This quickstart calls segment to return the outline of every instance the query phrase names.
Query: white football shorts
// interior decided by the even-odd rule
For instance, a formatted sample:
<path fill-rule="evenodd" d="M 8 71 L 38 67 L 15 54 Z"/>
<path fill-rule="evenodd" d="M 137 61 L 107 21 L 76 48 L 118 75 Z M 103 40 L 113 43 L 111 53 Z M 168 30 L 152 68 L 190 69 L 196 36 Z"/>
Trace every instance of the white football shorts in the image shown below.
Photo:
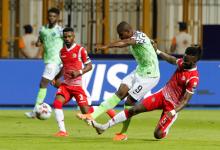
<path fill-rule="evenodd" d="M 159 81 L 160 77 L 154 77 L 156 78 L 148 77 L 142 77 L 138 75 L 135 71 L 133 71 L 122 80 L 122 84 L 123 84 L 127 85 L 130 90 L 128 92 L 135 100 L 139 101 L 156 86 Z"/>
<path fill-rule="evenodd" d="M 62 64 L 58 65 L 59 64 L 45 64 L 45 68 L 42 76 L 47 79 L 49 80 L 53 80 L 58 73 L 59 73 L 62 67 Z"/>

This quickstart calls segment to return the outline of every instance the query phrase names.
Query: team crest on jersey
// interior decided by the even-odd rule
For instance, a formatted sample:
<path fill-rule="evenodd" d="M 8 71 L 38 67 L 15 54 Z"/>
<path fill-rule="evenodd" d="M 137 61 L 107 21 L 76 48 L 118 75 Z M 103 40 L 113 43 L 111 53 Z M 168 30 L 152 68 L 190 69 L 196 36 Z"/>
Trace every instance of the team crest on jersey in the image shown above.
<path fill-rule="evenodd" d="M 186 80 L 186 77 L 184 76 L 183 75 L 181 79 L 182 81 Z"/>
<path fill-rule="evenodd" d="M 76 58 L 77 56 L 74 52 L 72 55 L 73 58 Z"/>

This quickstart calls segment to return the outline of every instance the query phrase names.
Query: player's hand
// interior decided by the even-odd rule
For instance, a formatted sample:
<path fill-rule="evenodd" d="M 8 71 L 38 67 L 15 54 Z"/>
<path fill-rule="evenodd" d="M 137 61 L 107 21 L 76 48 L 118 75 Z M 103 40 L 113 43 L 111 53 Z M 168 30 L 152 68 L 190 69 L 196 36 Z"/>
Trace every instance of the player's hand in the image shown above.
<path fill-rule="evenodd" d="M 96 53 L 98 51 L 107 49 L 109 47 L 106 45 L 96 45 L 95 49 Z"/>
<path fill-rule="evenodd" d="M 75 78 L 82 75 L 80 71 L 76 70 L 75 70 L 73 71 L 72 71 L 71 75 L 74 79 Z"/>
<path fill-rule="evenodd" d="M 56 84 L 56 80 L 54 79 L 49 83 L 54 86 Z"/>
<path fill-rule="evenodd" d="M 59 88 L 60 84 L 61 86 L 62 81 L 59 79 L 54 79 L 49 83 L 56 88 Z"/>

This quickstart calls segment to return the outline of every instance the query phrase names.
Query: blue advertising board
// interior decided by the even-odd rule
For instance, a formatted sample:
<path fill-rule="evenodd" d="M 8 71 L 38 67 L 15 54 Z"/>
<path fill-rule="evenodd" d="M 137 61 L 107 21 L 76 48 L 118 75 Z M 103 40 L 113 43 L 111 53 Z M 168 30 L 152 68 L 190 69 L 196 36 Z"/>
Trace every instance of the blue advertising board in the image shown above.
<path fill-rule="evenodd" d="M 0 105 L 33 105 L 35 101 L 37 95 L 39 84 L 44 67 L 43 61 L 39 60 L 0 60 L 0 69 L 1 67 L 0 80 L 1 85 L 0 88 Z M 97 105 L 105 99 L 112 95 L 116 91 L 119 86 L 122 79 L 133 70 L 135 69 L 136 65 L 135 61 L 131 60 L 93 60 L 93 70 L 84 75 L 85 86 L 87 89 L 93 104 Z M 200 82 L 196 92 L 191 99 L 190 104 L 195 105 L 220 105 L 220 92 L 219 88 L 220 82 L 220 61 L 199 61 L 198 67 L 200 74 Z M 164 61 L 160 61 L 160 66 L 161 76 L 160 80 L 158 84 L 152 91 L 153 92 L 157 91 L 166 84 L 169 79 L 176 68 L 175 66 L 168 63 Z M 45 101 L 52 105 L 56 91 L 56 89 L 50 85 L 49 86 L 47 96 Z M 75 102 L 71 102 L 70 104 L 75 104 Z"/>

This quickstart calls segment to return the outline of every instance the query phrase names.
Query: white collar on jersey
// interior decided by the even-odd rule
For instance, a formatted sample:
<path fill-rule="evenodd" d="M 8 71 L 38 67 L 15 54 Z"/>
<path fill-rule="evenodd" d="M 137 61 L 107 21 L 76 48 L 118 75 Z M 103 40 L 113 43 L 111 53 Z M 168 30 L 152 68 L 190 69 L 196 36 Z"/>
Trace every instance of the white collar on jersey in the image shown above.
<path fill-rule="evenodd" d="M 189 71 L 193 71 L 197 70 L 197 65 L 196 67 L 189 69 L 183 69 Z"/>
<path fill-rule="evenodd" d="M 69 48 L 68 49 L 65 45 L 66 50 L 69 51 L 75 47 L 76 45 L 76 43 L 75 43 Z"/>

